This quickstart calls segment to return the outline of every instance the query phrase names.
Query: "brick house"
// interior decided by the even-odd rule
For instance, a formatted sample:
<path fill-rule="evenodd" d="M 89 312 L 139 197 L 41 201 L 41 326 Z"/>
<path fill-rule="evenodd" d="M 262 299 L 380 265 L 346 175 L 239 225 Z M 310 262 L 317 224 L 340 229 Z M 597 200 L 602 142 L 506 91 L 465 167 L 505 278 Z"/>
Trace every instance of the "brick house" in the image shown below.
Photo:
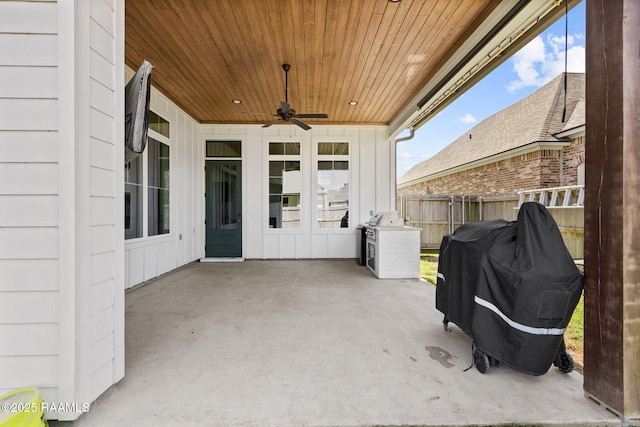
<path fill-rule="evenodd" d="M 567 98 L 565 118 L 563 123 L 564 101 L 564 74 L 560 75 L 531 95 L 484 120 L 428 160 L 416 165 L 398 180 L 397 192 L 404 195 L 417 194 L 454 194 L 469 195 L 511 193 L 524 190 L 584 184 L 585 138 L 585 73 L 567 73 Z"/>

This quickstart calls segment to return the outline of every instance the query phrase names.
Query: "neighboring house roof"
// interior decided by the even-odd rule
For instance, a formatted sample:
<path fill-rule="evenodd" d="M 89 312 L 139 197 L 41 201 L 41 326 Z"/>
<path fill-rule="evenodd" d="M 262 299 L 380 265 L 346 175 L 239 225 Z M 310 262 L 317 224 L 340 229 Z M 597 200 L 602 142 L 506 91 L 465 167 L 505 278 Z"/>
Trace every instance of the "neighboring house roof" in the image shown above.
<path fill-rule="evenodd" d="M 562 120 L 564 105 L 564 72 L 529 96 L 487 118 L 429 159 L 416 165 L 398 180 L 398 185 L 408 185 L 413 181 L 421 181 L 425 178 L 452 169 L 535 143 L 544 142 L 558 142 L 567 141 L 554 136 L 565 131 L 584 125 L 585 73 L 567 73 L 567 107 L 564 124 Z"/>
<path fill-rule="evenodd" d="M 567 136 L 578 134 L 585 131 L 586 115 L 586 104 L 585 99 L 580 99 L 577 103 L 574 109 L 561 132 L 554 135 L 555 137 L 560 138 L 569 137 Z"/>

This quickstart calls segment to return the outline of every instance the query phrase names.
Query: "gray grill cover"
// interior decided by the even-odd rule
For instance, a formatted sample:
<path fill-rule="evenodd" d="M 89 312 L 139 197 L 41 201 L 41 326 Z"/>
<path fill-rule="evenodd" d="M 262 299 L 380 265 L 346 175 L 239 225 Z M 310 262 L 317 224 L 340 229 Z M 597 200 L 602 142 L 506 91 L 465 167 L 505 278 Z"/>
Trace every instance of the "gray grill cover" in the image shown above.
<path fill-rule="evenodd" d="M 152 64 L 145 60 L 134 76 L 127 84 L 125 90 L 125 164 L 139 156 L 144 150 L 146 143 L 148 130 L 151 77 Z"/>

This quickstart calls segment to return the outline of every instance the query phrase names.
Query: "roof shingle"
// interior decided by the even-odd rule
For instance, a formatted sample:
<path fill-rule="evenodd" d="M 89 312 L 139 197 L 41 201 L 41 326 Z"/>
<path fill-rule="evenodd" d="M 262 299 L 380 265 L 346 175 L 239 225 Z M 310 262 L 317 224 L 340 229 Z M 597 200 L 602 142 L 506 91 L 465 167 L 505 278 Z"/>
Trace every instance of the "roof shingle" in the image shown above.
<path fill-rule="evenodd" d="M 584 124 L 584 106 L 585 88 L 585 73 L 567 73 L 567 108 L 564 124 L 562 120 L 564 107 L 564 72 L 537 91 L 527 97 L 489 117 L 484 120 L 429 159 L 416 165 L 398 180 L 398 184 L 403 184 L 514 149 L 536 142 L 554 142 L 561 141 L 553 135 L 562 132 L 570 122 L 575 125 L 580 117 L 571 118 L 575 109 L 577 117 L 582 110 L 582 124 Z"/>

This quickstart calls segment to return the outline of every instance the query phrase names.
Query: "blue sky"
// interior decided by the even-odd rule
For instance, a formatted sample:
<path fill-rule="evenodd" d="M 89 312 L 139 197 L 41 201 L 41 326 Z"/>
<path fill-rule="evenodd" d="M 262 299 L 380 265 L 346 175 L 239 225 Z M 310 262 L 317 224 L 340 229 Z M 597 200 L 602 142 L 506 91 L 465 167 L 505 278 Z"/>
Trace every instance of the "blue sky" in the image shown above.
<path fill-rule="evenodd" d="M 564 71 L 565 55 L 565 18 L 562 17 L 491 73 L 417 130 L 413 139 L 398 143 L 397 148 L 397 176 L 401 177 L 413 166 L 433 156 L 484 119 L 526 97 L 557 76 Z M 570 11 L 568 17 L 567 68 L 569 72 L 585 72 L 585 2 L 583 1 Z M 404 131 L 400 136 L 407 136 L 409 131 Z"/>

